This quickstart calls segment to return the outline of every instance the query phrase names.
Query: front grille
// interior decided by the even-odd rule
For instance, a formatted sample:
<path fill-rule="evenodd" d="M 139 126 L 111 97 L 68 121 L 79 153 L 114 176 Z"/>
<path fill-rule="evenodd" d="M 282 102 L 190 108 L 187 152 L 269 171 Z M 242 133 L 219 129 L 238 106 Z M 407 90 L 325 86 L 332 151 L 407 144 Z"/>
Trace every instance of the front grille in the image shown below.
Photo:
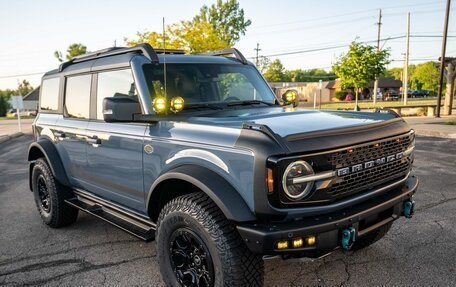
<path fill-rule="evenodd" d="M 407 157 L 390 162 L 367 169 L 341 176 L 340 175 L 327 192 L 329 196 L 333 198 L 351 194 L 377 186 L 385 182 L 401 177 L 405 176 L 409 169 L 411 164 L 411 159 Z M 376 142 L 358 146 L 344 150 L 335 152 L 330 155 L 329 159 L 334 169 L 348 167 L 403 152 L 408 148 L 413 140 L 414 134 L 406 134 L 408 135 L 399 136 L 395 138 Z"/>

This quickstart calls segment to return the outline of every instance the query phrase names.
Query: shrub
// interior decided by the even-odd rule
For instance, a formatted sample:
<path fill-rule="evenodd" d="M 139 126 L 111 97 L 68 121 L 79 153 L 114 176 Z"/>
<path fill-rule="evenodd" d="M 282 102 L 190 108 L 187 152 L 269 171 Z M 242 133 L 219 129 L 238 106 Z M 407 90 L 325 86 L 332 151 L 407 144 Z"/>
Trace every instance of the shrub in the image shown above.
<path fill-rule="evenodd" d="M 1 96 L 0 97 L 0 117 L 1 117 L 5 116 L 9 108 L 9 104 L 6 98 L 7 97 Z"/>
<path fill-rule="evenodd" d="M 337 100 L 343 101 L 345 100 L 345 96 L 351 92 L 348 91 L 343 90 L 339 91 L 335 91 L 335 98 L 339 99 Z"/>

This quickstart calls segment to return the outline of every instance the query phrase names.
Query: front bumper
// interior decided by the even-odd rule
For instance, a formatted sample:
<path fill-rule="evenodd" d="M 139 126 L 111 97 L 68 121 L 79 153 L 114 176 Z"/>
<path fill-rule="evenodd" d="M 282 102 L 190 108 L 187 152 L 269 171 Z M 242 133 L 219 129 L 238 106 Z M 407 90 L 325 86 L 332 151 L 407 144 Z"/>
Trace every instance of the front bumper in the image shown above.
<path fill-rule="evenodd" d="M 341 236 L 342 230 L 349 227 L 353 227 L 356 231 L 357 237 L 361 237 L 376 229 L 393 221 L 403 215 L 403 206 L 405 201 L 410 200 L 413 195 L 416 191 L 418 186 L 418 179 L 414 176 L 410 176 L 401 187 L 394 188 L 370 200 L 359 203 L 331 213 L 302 218 L 298 218 L 292 221 L 277 223 L 255 223 L 241 224 L 237 226 L 239 232 L 245 243 L 253 253 L 265 255 L 298 255 L 302 256 L 315 257 L 333 250 L 340 246 Z M 295 238 L 305 238 L 311 236 L 316 236 L 316 243 L 310 246 L 306 246 L 299 248 L 291 248 L 280 250 L 276 250 L 276 242 L 282 240 L 291 240 Z"/>

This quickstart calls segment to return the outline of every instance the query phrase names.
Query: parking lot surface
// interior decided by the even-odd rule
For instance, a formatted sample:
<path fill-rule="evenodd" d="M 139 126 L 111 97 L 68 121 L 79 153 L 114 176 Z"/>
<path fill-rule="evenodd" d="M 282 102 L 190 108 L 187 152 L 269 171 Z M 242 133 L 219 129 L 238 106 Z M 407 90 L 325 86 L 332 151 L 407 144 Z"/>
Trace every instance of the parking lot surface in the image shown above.
<path fill-rule="evenodd" d="M 35 208 L 32 194 L 28 187 L 28 167 L 26 159 L 27 148 L 32 136 L 26 135 L 0 144 L 0 285 L 9 286 L 39 285 L 56 286 L 162 286 L 154 243 L 145 243 L 102 221 L 82 213 L 75 224 L 61 229 L 51 229 L 42 223 Z M 449 286 L 456 286 L 456 140 L 437 138 L 418 138 L 414 173 L 420 178 L 421 184 L 416 196 L 417 208 L 415 216 L 411 220 L 399 219 L 385 238 L 364 250 L 355 252 L 345 252 L 337 251 L 322 259 L 295 262 L 278 260 L 266 260 L 265 286 Z"/>

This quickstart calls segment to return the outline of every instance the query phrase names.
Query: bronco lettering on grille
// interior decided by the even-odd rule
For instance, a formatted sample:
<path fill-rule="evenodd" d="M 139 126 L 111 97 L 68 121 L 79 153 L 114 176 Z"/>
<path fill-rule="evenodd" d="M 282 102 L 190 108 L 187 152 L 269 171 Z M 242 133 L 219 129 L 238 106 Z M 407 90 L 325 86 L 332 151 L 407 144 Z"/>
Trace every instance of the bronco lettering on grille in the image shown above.
<path fill-rule="evenodd" d="M 404 155 L 403 152 L 401 152 L 394 155 L 391 155 L 373 160 L 358 164 L 349 167 L 345 167 L 337 170 L 337 176 L 343 176 L 348 174 L 357 172 L 371 168 L 375 166 L 381 165 L 390 162 L 401 159 Z"/>

